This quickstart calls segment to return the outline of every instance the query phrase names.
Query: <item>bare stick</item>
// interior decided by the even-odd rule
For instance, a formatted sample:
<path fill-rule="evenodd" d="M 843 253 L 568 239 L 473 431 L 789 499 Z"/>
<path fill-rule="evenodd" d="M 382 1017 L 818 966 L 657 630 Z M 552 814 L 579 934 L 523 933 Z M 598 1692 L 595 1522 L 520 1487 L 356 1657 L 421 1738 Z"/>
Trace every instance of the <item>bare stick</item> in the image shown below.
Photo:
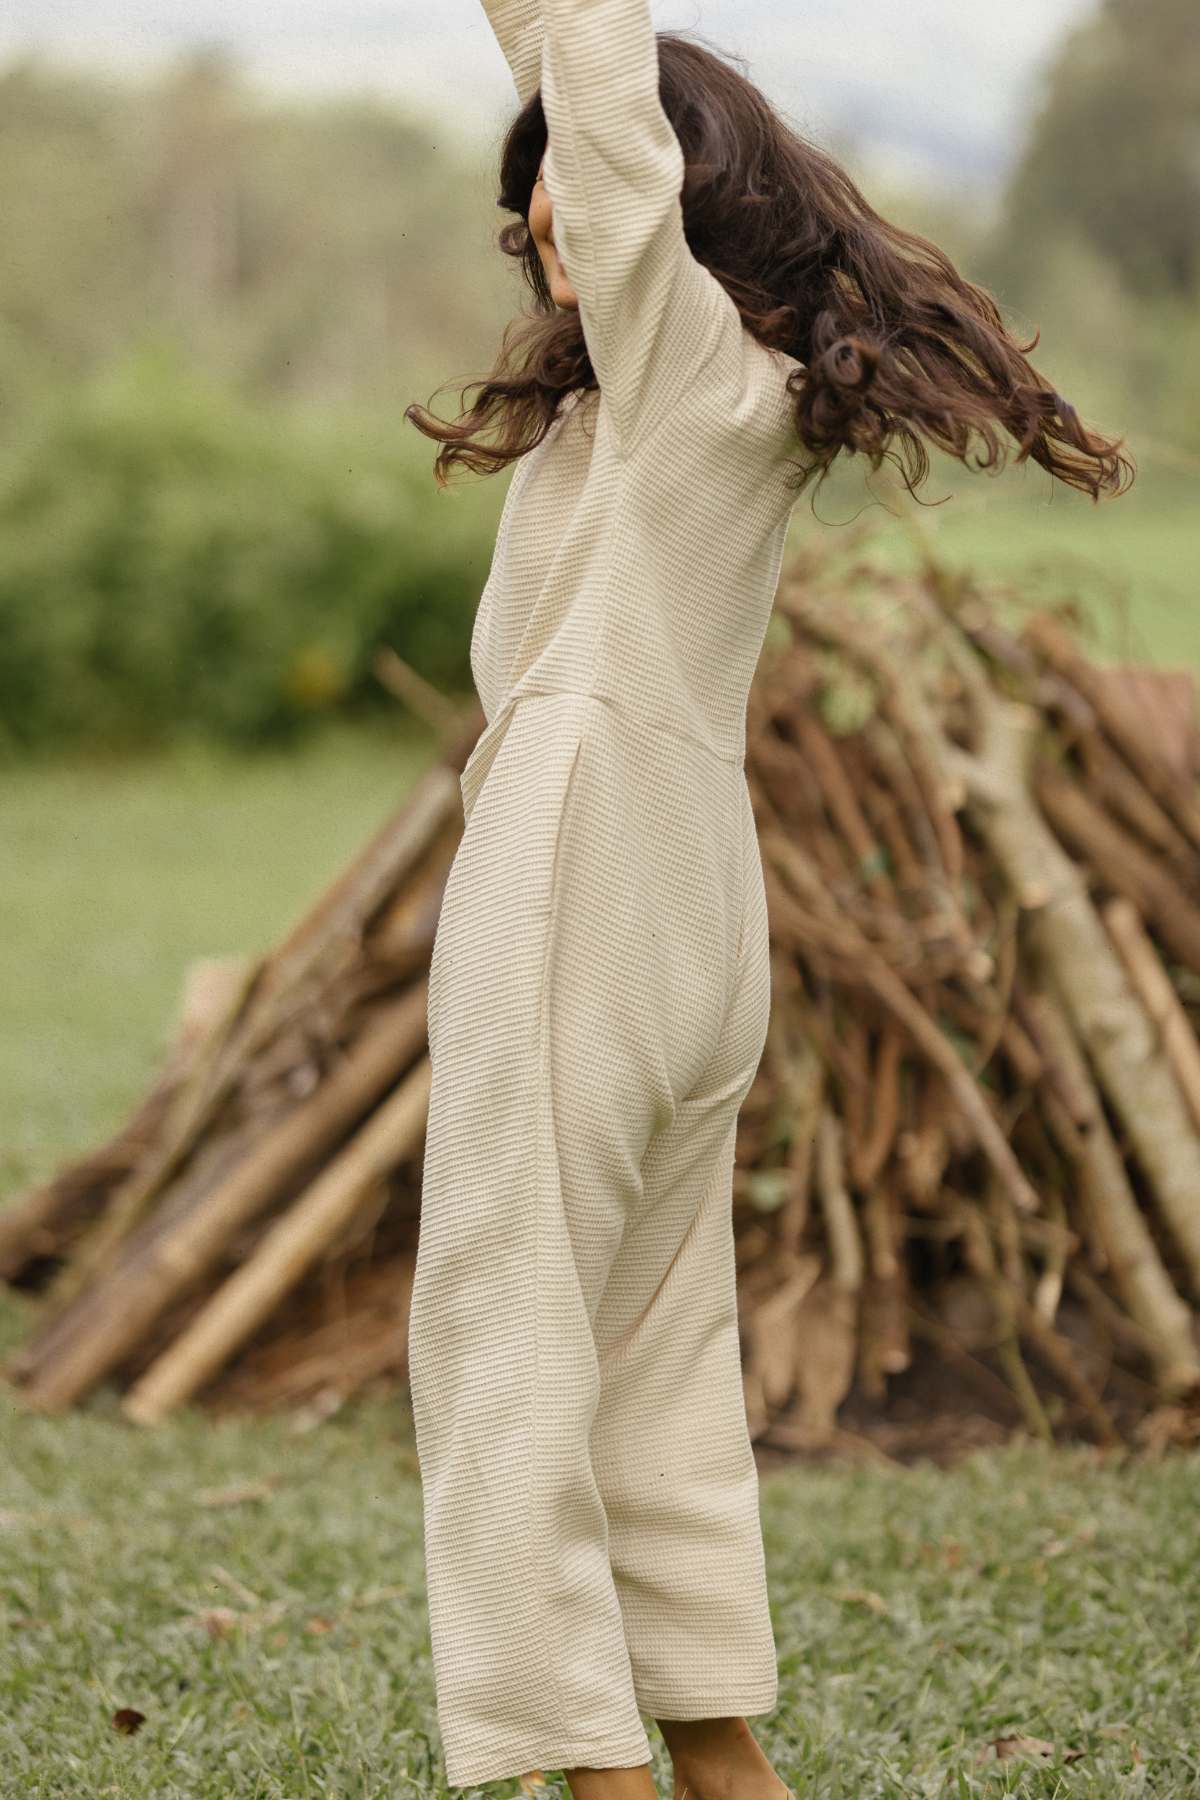
<path fill-rule="evenodd" d="M 424 1132 L 431 1078 L 430 1060 L 425 1057 L 308 1189 L 268 1232 L 248 1261 L 239 1268 L 179 1338 L 145 1371 L 126 1397 L 123 1410 L 136 1423 L 153 1424 L 196 1392 L 258 1327 L 353 1214 L 363 1194 L 402 1157 L 411 1153 Z"/>

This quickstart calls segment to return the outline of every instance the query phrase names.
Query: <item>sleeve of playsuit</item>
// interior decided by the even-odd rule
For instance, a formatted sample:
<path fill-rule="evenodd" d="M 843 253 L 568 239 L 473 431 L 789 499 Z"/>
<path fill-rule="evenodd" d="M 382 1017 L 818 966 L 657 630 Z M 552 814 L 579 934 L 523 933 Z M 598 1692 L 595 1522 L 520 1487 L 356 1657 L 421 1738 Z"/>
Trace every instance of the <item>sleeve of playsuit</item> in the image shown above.
<path fill-rule="evenodd" d="M 510 68 L 520 103 L 524 105 L 538 88 L 541 78 L 543 35 L 542 0 L 482 0 L 491 27 Z"/>
<path fill-rule="evenodd" d="M 534 66 L 540 52 L 540 88 L 548 135 L 543 177 L 552 201 L 555 243 L 578 298 L 585 341 L 623 453 L 627 456 L 686 386 L 697 379 L 736 310 L 713 275 L 693 257 L 684 234 L 681 194 L 685 165 L 681 147 L 660 102 L 658 51 L 648 0 L 482 0 L 498 40 L 508 59 L 522 101 L 538 86 Z"/>

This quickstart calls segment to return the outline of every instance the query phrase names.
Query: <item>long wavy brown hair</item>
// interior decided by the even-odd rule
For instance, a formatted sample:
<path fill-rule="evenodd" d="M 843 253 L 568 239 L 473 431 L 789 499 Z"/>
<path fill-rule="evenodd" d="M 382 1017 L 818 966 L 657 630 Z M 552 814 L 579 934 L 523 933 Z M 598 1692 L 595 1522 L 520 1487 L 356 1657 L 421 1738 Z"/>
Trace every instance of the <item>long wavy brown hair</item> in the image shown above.
<path fill-rule="evenodd" d="M 913 494 L 930 472 L 925 439 L 969 466 L 997 472 L 1006 465 L 1005 433 L 1017 446 L 1015 462 L 1032 461 L 1094 499 L 1126 490 L 1137 470 L 1120 445 L 1085 428 L 1075 409 L 1026 358 L 1041 336 L 1022 346 L 1008 333 L 992 294 L 962 276 L 936 244 L 881 218 L 838 162 L 785 124 L 756 86 L 719 54 L 676 33 L 658 33 L 661 103 L 682 148 L 686 168 L 681 200 L 687 244 L 733 299 L 745 327 L 766 346 L 784 350 L 805 366 L 788 377 L 799 441 L 807 453 L 798 463 L 797 493 L 818 473 L 822 481 L 839 452 L 864 455 L 876 470 L 888 456 Z M 519 261 L 537 308 L 509 322 L 496 368 L 460 389 L 461 416 L 446 423 L 414 401 L 404 416 L 442 447 L 435 461 L 435 478 L 443 487 L 454 464 L 494 474 L 541 442 L 567 393 L 597 387 L 577 309 L 555 306 L 528 222 L 529 205 L 548 135 L 540 94 L 535 91 L 511 123 L 501 149 L 499 207 L 516 216 L 498 234 L 500 250 Z"/>

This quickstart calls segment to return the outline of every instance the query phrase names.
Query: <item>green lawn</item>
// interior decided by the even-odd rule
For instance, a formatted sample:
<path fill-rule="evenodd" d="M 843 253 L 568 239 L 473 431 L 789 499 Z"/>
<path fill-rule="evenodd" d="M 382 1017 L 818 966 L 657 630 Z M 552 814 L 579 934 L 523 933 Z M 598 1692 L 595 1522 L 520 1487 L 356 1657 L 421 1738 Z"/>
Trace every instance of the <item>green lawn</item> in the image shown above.
<path fill-rule="evenodd" d="M 369 1399 L 308 1431 L 286 1418 L 211 1421 L 191 1410 L 151 1433 L 123 1423 L 109 1392 L 70 1418 L 19 1417 L 0 1400 L 0 1795 L 201 1799 L 442 1795 L 424 1606 L 419 1491 L 406 1397 Z M 1200 1794 L 1197 1508 L 1200 1461 L 1173 1458 L 1157 1468 L 1107 1464 L 1092 1454 L 1022 1448 L 976 1456 L 953 1471 L 811 1468 L 765 1474 L 762 1492 L 782 1701 L 755 1730 L 800 1797 Z M 1057 1746 L 1048 1760 L 976 1761 L 994 1740 L 1019 1734 Z M 130 1736 L 111 1723 L 119 1708 L 137 1709 L 146 1722 Z M 650 1726 L 661 1793 L 671 1794 L 662 1742 Z"/>
<path fill-rule="evenodd" d="M 336 731 L 303 749 L 248 760 L 203 749 L 183 749 L 152 759 L 5 770 L 0 776 L 0 837 L 6 865 L 0 889 L 0 1202 L 118 1125 L 155 1070 L 178 1005 L 185 968 L 196 957 L 266 950 L 397 805 L 430 751 L 421 735 L 398 729 L 374 735 Z"/>

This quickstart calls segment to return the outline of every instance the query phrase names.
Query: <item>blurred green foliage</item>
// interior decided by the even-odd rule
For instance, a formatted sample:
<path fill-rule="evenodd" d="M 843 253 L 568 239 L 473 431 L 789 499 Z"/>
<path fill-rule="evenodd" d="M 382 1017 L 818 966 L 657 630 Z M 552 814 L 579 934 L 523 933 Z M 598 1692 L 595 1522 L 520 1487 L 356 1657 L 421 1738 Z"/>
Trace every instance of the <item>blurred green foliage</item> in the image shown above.
<path fill-rule="evenodd" d="M 166 739 L 191 732 L 238 743 L 288 741 L 327 713 L 353 714 L 384 702 L 371 659 L 385 641 L 443 688 L 466 689 L 469 624 L 487 572 L 505 480 L 434 485 L 434 447 L 401 416 L 415 398 L 454 418 L 463 384 L 492 366 L 504 323 L 524 302 L 516 271 L 496 250 L 495 141 L 474 151 L 433 142 L 428 126 L 367 100 L 282 105 L 249 91 L 220 53 L 202 53 L 154 83 L 128 87 L 23 61 L 0 73 L 0 205 L 7 229 L 0 267 L 0 755 Z M 1200 57 L 1188 0 L 1109 0 L 1067 37 L 1052 64 L 1009 190 L 996 217 L 924 195 L 870 195 L 896 223 L 935 237 L 970 277 L 992 288 L 1022 341 L 1042 331 L 1033 362 L 1103 432 L 1126 435 L 1141 466 L 1161 452 L 1181 476 L 1200 463 L 1200 340 Z"/>
<path fill-rule="evenodd" d="M 470 622 L 490 557 L 495 522 L 479 504 L 450 514 L 461 495 L 432 487 L 424 440 L 373 437 L 365 427 L 282 420 L 202 380 L 169 356 L 142 354 L 56 401 L 0 463 L 0 748 L 7 753 L 91 743 L 126 746 L 194 730 L 234 742 L 292 739 L 326 712 L 392 704 L 370 669 L 375 649 L 386 642 L 440 686 L 462 688 Z"/>

